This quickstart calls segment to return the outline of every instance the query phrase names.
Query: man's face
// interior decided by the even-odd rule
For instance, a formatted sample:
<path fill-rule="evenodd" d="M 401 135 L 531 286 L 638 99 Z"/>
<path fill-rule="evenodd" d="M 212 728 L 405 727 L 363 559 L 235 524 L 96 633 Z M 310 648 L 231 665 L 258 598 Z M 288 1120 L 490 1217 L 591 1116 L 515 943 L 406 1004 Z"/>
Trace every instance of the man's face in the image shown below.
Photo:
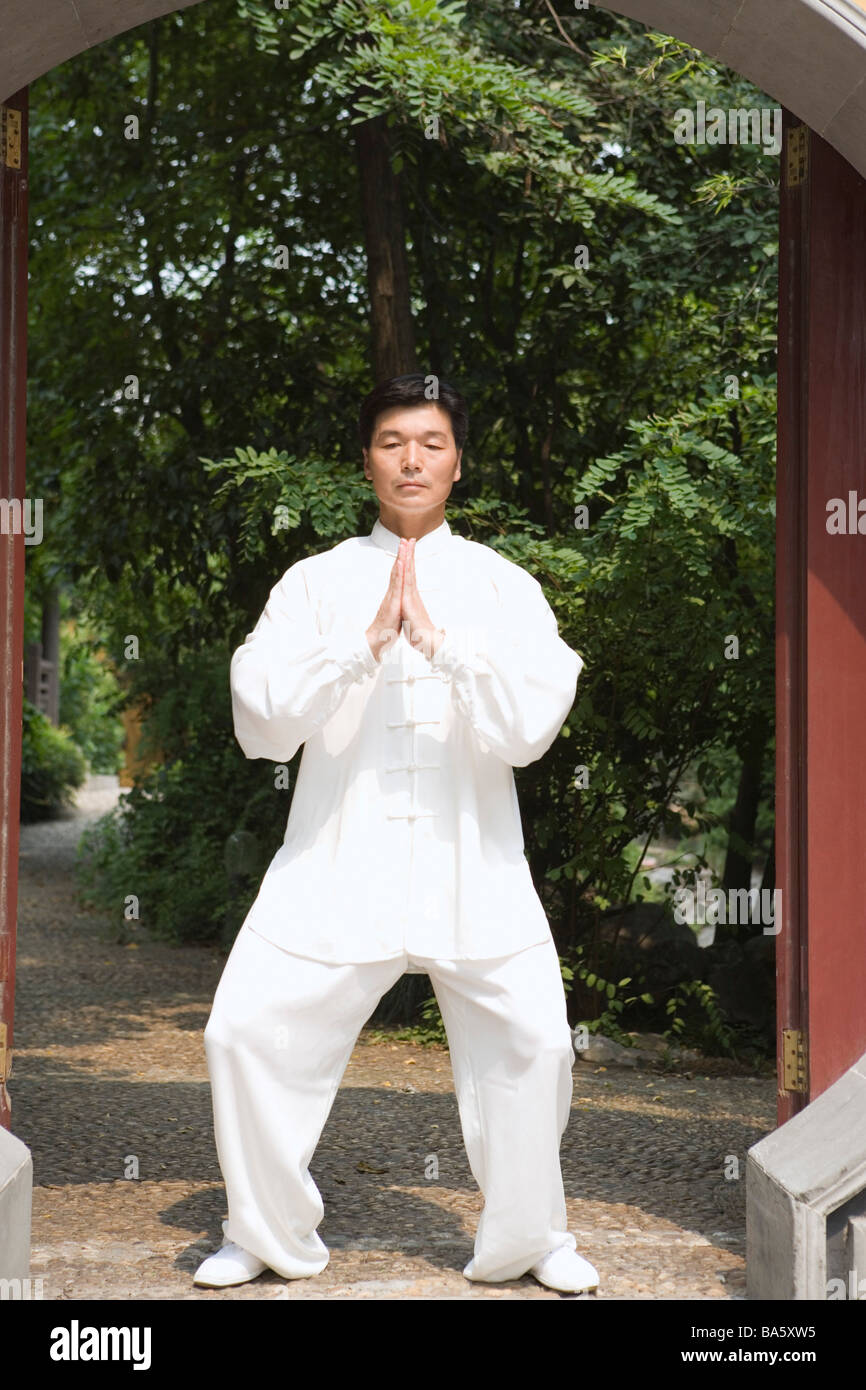
<path fill-rule="evenodd" d="M 374 427 L 369 450 L 363 449 L 365 476 L 371 480 L 380 503 L 408 514 L 427 512 L 444 506 L 454 482 L 460 478 L 460 461 L 462 450 L 457 452 L 449 414 L 440 406 L 431 401 L 422 405 L 393 407 L 379 414 Z"/>

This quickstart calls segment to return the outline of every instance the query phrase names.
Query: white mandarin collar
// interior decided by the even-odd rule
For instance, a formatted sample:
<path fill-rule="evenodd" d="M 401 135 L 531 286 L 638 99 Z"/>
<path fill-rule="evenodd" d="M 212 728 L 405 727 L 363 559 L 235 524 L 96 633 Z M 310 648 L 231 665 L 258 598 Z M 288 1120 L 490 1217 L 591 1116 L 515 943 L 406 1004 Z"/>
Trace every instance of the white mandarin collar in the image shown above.
<path fill-rule="evenodd" d="M 415 552 L 426 555 L 442 550 L 450 540 L 452 533 L 446 520 L 441 525 L 416 541 Z M 370 540 L 379 547 L 396 556 L 399 549 L 400 537 L 389 530 L 377 519 L 370 534 Z"/>

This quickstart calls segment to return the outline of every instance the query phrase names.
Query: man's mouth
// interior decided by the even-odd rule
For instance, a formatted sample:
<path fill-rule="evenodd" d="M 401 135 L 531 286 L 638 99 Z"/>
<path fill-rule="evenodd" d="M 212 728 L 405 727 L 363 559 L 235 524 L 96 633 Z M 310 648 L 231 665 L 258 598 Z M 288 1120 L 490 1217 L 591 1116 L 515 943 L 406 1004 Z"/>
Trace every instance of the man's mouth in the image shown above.
<path fill-rule="evenodd" d="M 425 485 L 418 483 L 403 483 L 397 486 L 401 488 L 420 488 Z"/>

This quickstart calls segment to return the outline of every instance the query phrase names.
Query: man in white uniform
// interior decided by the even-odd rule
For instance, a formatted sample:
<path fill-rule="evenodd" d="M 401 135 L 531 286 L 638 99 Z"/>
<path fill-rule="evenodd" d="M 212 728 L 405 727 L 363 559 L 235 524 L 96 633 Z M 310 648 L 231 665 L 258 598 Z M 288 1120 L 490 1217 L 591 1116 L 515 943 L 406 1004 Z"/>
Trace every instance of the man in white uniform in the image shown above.
<path fill-rule="evenodd" d="M 491 548 L 451 533 L 444 507 L 459 471 L 468 422 L 464 398 L 440 379 L 438 399 L 427 399 L 423 374 L 382 382 L 362 405 L 360 424 L 365 470 L 381 506 L 373 531 L 293 564 L 273 588 L 258 623 L 232 657 L 230 679 L 235 734 L 246 756 L 284 764 L 304 745 L 285 835 L 226 961 L 204 1037 L 213 1097 L 215 1137 L 229 1205 L 223 1247 L 199 1267 L 194 1282 L 214 1287 L 245 1282 L 269 1267 L 286 1278 L 311 1277 L 326 1268 L 330 1254 L 316 1230 L 325 1209 L 308 1167 L 360 1031 L 384 993 L 408 970 L 429 974 L 446 1028 L 465 1147 L 485 1203 L 465 1277 L 490 1283 L 530 1273 L 550 1287 L 572 1292 L 597 1287 L 599 1277 L 568 1231 L 558 1148 L 570 1114 L 574 1054 L 557 951 L 527 863 L 512 767 L 529 765 L 551 746 L 572 706 L 583 659 L 564 643 L 538 581 Z"/>

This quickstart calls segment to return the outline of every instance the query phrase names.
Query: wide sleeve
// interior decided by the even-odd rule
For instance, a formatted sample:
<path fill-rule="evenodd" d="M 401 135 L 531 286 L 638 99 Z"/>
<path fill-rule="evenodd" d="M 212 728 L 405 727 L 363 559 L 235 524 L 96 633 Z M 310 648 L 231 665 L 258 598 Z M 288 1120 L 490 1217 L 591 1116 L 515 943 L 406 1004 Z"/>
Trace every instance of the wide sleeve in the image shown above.
<path fill-rule="evenodd" d="M 482 625 L 446 625 L 445 637 L 429 662 L 450 683 L 455 706 L 490 750 L 514 767 L 526 766 L 541 757 L 549 749 L 574 703 L 577 682 L 584 660 L 559 637 L 556 619 L 538 581 L 523 570 L 519 583 L 500 584 L 500 606 L 491 606 Z"/>
<path fill-rule="evenodd" d="M 230 667 L 230 685 L 235 735 L 246 757 L 288 762 L 300 746 L 338 710 L 353 682 L 362 682 L 380 668 L 360 624 L 344 623 L 327 635 L 320 634 L 303 560 L 292 566 L 272 589 L 267 603 L 253 631 L 233 654 Z"/>

